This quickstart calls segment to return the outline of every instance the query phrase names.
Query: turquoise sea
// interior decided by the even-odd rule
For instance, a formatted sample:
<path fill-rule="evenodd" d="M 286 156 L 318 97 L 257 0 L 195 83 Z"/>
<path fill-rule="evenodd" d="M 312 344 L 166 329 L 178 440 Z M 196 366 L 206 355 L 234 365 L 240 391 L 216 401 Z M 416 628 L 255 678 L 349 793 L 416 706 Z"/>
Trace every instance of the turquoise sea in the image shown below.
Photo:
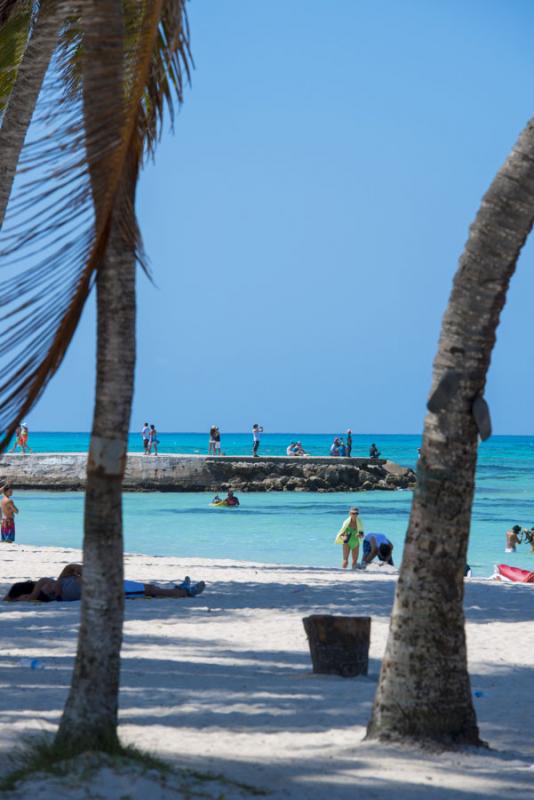
<path fill-rule="evenodd" d="M 340 563 L 340 548 L 332 543 L 350 504 L 357 503 L 367 531 L 384 531 L 394 543 L 396 562 L 400 561 L 411 501 L 411 493 L 407 491 L 349 493 L 254 493 L 241 495 L 242 506 L 237 510 L 209 508 L 209 494 L 176 493 L 125 494 L 125 545 L 128 552 L 191 557 L 227 558 L 262 562 L 337 567 Z M 480 446 L 476 494 L 468 558 L 475 575 L 489 575 L 494 563 L 504 562 L 534 570 L 534 556 L 526 545 L 519 547 L 517 553 L 504 555 L 504 532 L 512 523 L 530 527 L 534 525 L 534 437 L 496 436 Z M 21 512 L 17 521 L 17 541 L 36 545 L 81 546 L 83 499 L 82 493 L 19 492 L 15 494 Z M 407 466 L 415 466 L 420 437 L 415 435 L 375 435 L 353 436 L 353 456 L 367 455 L 370 443 L 375 441 L 384 456 Z M 327 454 L 334 434 L 293 434 L 263 434 L 260 455 L 283 455 L 288 442 L 299 439 L 307 451 L 315 455 Z M 35 452 L 79 452 L 87 450 L 89 435 L 85 433 L 31 433 L 29 443 Z M 160 433 L 160 452 L 204 453 L 207 449 L 207 435 L 198 433 Z M 251 447 L 251 434 L 228 434 L 222 433 L 222 451 L 228 454 L 247 454 Z M 133 434 L 130 443 L 130 451 L 142 451 L 140 435 Z"/>

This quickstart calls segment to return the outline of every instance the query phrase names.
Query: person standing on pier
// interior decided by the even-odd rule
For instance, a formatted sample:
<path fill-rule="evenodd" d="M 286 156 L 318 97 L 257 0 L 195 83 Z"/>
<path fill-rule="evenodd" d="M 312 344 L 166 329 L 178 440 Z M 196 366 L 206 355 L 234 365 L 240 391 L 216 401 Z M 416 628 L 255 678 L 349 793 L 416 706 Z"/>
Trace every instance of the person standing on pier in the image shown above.
<path fill-rule="evenodd" d="M 212 454 L 215 455 L 220 455 L 220 430 L 217 425 L 212 425 L 210 429 L 210 437 L 209 442 L 208 455 Z"/>
<path fill-rule="evenodd" d="M 253 456 L 258 456 L 258 452 L 260 444 L 261 439 L 261 435 L 263 432 L 263 427 L 257 424 L 254 424 L 252 429 L 253 439 Z"/>
<path fill-rule="evenodd" d="M 352 445 L 352 433 L 351 429 L 347 429 L 346 440 L 346 455 L 347 457 L 351 457 Z"/>
<path fill-rule="evenodd" d="M 29 449 L 31 453 L 28 443 L 29 431 L 28 427 L 26 423 L 22 423 L 20 427 L 20 433 L 19 442 L 22 449 L 23 453 L 26 453 Z"/>
<path fill-rule="evenodd" d="M 151 453 L 153 447 L 155 456 L 159 455 L 158 454 L 158 447 L 157 447 L 159 443 L 157 431 L 154 425 L 152 424 L 150 425 L 149 440 L 149 445 L 148 452 Z"/>
<path fill-rule="evenodd" d="M 150 429 L 148 422 L 145 422 L 141 432 L 143 444 L 144 453 L 145 455 L 149 454 Z"/>

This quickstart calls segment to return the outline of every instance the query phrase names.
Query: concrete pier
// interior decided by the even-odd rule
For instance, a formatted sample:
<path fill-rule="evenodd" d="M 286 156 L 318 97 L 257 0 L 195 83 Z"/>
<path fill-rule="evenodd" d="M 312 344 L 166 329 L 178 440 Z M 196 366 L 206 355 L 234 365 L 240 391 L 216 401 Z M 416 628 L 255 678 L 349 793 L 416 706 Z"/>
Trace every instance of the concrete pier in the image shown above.
<path fill-rule="evenodd" d="M 125 491 L 199 491 L 220 492 L 232 487 L 241 491 L 338 491 L 391 490 L 399 488 L 414 488 L 416 476 L 412 470 L 382 459 L 315 457 L 288 457 L 214 456 L 167 454 L 156 456 L 131 453 L 128 457 L 124 485 Z M 22 455 L 17 453 L 0 456 L 0 482 L 8 482 L 18 489 L 69 490 L 82 490 L 85 485 L 86 453 L 38 453 Z"/>

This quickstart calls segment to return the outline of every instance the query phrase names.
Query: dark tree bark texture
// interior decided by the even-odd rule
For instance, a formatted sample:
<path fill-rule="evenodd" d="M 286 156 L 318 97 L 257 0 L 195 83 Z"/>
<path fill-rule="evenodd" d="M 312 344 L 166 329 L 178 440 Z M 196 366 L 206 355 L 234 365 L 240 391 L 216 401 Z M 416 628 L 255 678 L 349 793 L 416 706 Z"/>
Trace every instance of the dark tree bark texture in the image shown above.
<path fill-rule="evenodd" d="M 125 171 L 115 204 L 107 248 L 97 273 L 97 372 L 95 406 L 88 464 L 85 501 L 81 621 L 75 667 L 70 691 L 55 742 L 75 752 L 91 749 L 112 750 L 118 746 L 117 723 L 124 598 L 123 581 L 122 481 L 125 469 L 129 426 L 134 383 L 136 298 L 135 293 L 136 254 L 134 205 L 138 168 L 137 159 Z M 121 0 L 108 0 L 104 3 L 89 0 L 84 7 L 84 58 L 83 81 L 84 113 L 90 177 L 95 205 L 95 223 L 98 230 L 100 222 L 99 212 L 107 187 L 107 170 L 113 169 L 114 143 L 120 140 L 122 117 L 123 67 L 123 29 Z"/>
<path fill-rule="evenodd" d="M 471 518 L 479 430 L 475 418 L 480 419 L 481 404 L 476 401 L 483 393 L 500 315 L 519 254 L 534 222 L 534 121 L 530 121 L 484 197 L 461 258 L 443 323 L 433 374 L 432 411 L 426 416 L 422 450 L 417 469 L 417 482 L 386 650 L 368 733 L 368 738 L 429 740 L 449 747 L 459 744 L 480 745 L 480 741 L 468 673 L 463 609 L 464 573 Z M 489 433 L 483 419 L 481 427 Z"/>

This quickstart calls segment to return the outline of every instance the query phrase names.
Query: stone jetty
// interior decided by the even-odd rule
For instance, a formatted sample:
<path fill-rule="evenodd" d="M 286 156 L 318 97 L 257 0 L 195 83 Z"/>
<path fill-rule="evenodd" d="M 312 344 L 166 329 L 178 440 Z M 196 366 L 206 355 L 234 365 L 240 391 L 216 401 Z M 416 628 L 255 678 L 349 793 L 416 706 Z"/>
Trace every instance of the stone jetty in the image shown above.
<path fill-rule="evenodd" d="M 413 489 L 415 485 L 415 474 L 413 470 L 382 459 L 315 457 L 289 457 L 211 456 L 169 454 L 150 456 L 132 453 L 128 455 L 124 486 L 126 491 L 219 492 L 232 488 L 241 491 L 316 491 L 320 492 Z M 84 488 L 87 453 L 36 453 L 32 454 L 6 454 L 0 457 L 0 483 L 8 482 L 18 489 L 65 490 L 80 490 Z"/>

